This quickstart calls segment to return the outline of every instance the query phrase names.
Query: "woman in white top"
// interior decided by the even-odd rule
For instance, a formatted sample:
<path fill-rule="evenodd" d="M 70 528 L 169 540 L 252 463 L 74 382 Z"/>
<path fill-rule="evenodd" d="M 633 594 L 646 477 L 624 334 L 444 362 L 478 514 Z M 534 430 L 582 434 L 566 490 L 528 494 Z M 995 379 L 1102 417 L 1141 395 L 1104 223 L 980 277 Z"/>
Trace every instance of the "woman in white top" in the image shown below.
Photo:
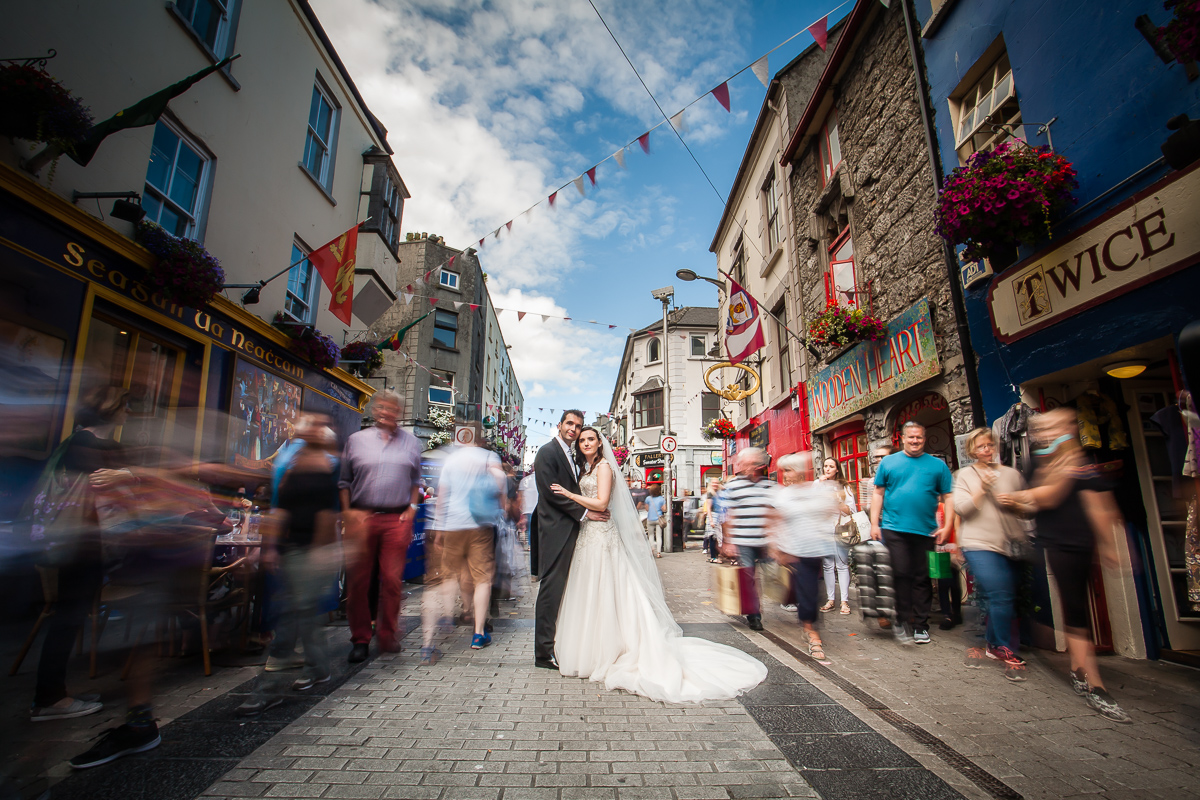
<path fill-rule="evenodd" d="M 841 591 L 841 601 L 840 614 L 850 615 L 849 596 L 849 586 L 848 549 L 835 539 L 836 549 L 834 554 L 825 558 L 823 562 L 823 574 L 827 597 L 827 602 L 819 609 L 823 612 L 831 611 L 835 606 L 835 571 Z M 853 493 L 841 476 L 839 464 L 834 458 L 826 458 L 823 463 L 820 481 L 831 483 L 838 487 L 844 508 L 843 514 L 854 514 L 857 510 Z M 834 526 L 838 523 L 835 519 Z"/>
<path fill-rule="evenodd" d="M 810 655 L 820 661 L 825 658 L 820 637 L 816 629 L 818 594 L 817 586 L 823 559 L 836 551 L 834 529 L 840 512 L 844 507 L 834 486 L 828 482 L 810 481 L 807 476 L 811 473 L 813 459 L 811 453 L 797 453 L 780 458 L 778 464 L 784 486 L 773 495 L 774 508 L 768 518 L 772 557 L 791 572 L 793 596 L 799 619 L 809 638 Z"/>

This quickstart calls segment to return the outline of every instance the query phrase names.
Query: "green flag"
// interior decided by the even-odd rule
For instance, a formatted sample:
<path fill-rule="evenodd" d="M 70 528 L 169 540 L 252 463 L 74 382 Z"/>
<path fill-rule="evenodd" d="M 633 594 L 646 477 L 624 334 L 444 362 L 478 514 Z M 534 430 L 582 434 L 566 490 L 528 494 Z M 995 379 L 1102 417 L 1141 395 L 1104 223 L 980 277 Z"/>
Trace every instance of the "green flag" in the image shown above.
<path fill-rule="evenodd" d="M 121 130 L 154 124 L 165 110 L 170 100 L 183 93 L 196 83 L 216 71 L 223 68 L 240 55 L 232 55 L 140 101 L 92 127 L 86 137 L 68 155 L 81 166 L 86 166 L 94 156 L 102 141 L 110 135 Z"/>
<path fill-rule="evenodd" d="M 389 338 L 383 341 L 378 345 L 379 349 L 389 348 L 394 351 L 398 350 L 401 343 L 407 331 L 411 329 L 421 321 L 430 315 L 433 312 L 429 312 L 399 330 Z"/>

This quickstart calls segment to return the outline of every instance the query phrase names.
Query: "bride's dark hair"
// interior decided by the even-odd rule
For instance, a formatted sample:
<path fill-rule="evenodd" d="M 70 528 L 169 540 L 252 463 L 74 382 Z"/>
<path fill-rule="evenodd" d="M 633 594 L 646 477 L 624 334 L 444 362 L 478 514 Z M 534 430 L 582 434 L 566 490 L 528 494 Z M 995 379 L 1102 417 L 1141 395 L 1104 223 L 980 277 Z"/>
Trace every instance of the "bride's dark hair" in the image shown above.
<path fill-rule="evenodd" d="M 604 460 L 602 445 L 603 438 L 600 432 L 595 428 L 591 426 L 584 426 L 580 432 L 580 439 L 586 431 L 592 431 L 597 437 L 599 446 L 595 463 L 589 465 L 586 458 L 577 444 L 576 459 L 580 472 L 580 477 L 587 475 L 594 469 L 594 466 Z"/>

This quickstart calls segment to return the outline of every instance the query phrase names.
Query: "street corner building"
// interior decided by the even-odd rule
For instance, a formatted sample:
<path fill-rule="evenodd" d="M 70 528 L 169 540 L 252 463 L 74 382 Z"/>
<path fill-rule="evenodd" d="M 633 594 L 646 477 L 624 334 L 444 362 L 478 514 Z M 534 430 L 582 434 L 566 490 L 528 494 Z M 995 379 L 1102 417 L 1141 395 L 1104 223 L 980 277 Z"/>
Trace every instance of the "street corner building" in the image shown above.
<path fill-rule="evenodd" d="M 400 219 L 407 192 L 394 165 L 384 129 L 370 112 L 306 1 L 288 3 L 234 4 L 216 19 L 200 19 L 197 5 L 161 4 L 124 15 L 119 26 L 102 6 L 82 6 L 63 16 L 36 4 L 9 9 L 1 39 L 5 53 L 48 53 L 21 66 L 58 83 L 105 124 L 95 126 L 108 134 L 89 147 L 66 145 L 66 156 L 34 125 L 22 136 L 0 139 L 0 314 L 7 387 L 5 469 L 15 488 L 37 477 L 40 463 L 72 431 L 80 399 L 96 385 L 118 385 L 130 391 L 130 419 L 119 435 L 124 442 L 161 445 L 192 458 L 258 468 L 291 436 L 293 423 L 303 410 L 328 414 L 342 439 L 357 430 L 373 386 L 339 366 L 340 350 L 393 303 Z M 198 259 L 166 275 L 162 245 Z M 336 277 L 322 278 L 317 249 L 333 254 Z M 196 300 L 185 284 L 206 278 L 210 288 Z M 357 227 L 357 248 L 337 247 L 344 237 Z M 22 493 L 14 489 L 5 499 L 19 508 Z"/>

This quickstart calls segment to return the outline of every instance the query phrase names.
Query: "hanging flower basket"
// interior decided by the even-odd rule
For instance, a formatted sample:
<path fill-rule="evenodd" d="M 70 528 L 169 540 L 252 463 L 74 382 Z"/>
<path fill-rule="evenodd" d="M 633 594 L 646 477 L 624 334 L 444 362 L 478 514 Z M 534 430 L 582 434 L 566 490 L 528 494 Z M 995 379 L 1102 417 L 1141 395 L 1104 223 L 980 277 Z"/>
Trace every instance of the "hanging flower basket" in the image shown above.
<path fill-rule="evenodd" d="M 41 68 L 32 65 L 7 64 L 0 66 L 0 107 L 4 108 L 4 114 L 0 116 L 0 135 L 54 145 L 68 153 L 85 137 L 93 124 L 93 117 L 88 107 Z"/>
<path fill-rule="evenodd" d="M 722 439 L 733 439 L 736 435 L 736 430 L 732 422 L 725 418 L 722 417 L 712 420 L 702 428 L 702 434 L 705 440 Z"/>
<path fill-rule="evenodd" d="M 624 446 L 613 446 L 612 448 L 614 456 L 617 462 L 619 467 L 621 467 L 625 464 L 629 457 L 630 453 L 628 448 Z"/>
<path fill-rule="evenodd" d="M 318 368 L 325 369 L 336 367 L 340 354 L 340 349 L 332 338 L 312 328 L 310 337 L 305 334 L 306 326 L 292 321 L 284 316 L 283 312 L 277 311 L 272 320 L 272 326 L 291 337 L 289 350 Z"/>
<path fill-rule="evenodd" d="M 1167 48 L 1180 64 L 1186 64 L 1190 62 L 1200 61 L 1200 0 L 1166 0 L 1163 7 L 1169 11 L 1173 11 L 1173 16 L 1166 26 L 1158 29 L 1157 34 L 1158 41 Z"/>
<path fill-rule="evenodd" d="M 348 362 L 360 362 L 347 365 L 350 371 L 362 377 L 368 376 L 383 365 L 384 361 L 383 355 L 376 344 L 368 342 L 354 342 L 341 348 L 340 360 Z"/>
<path fill-rule="evenodd" d="M 843 347 L 865 341 L 877 341 L 886 338 L 887 332 L 886 326 L 881 320 L 870 315 L 863 310 L 840 305 L 832 301 L 827 304 L 826 310 L 813 319 L 809 326 L 809 339 L 813 344 L 835 347 Z"/>
<path fill-rule="evenodd" d="M 997 251 L 1011 250 L 1019 245 L 1034 243 L 1050 235 L 1050 220 L 1074 202 L 1072 190 L 1077 187 L 1076 172 L 1071 163 L 1046 147 L 1031 147 L 1019 140 L 1002 143 L 990 151 L 982 151 L 972 155 L 965 166 L 955 169 L 946 180 L 941 193 L 936 217 L 938 233 L 953 245 L 966 245 L 965 256 L 968 260 L 978 261 Z"/>
<path fill-rule="evenodd" d="M 191 240 L 174 236 L 153 222 L 142 220 L 135 229 L 135 238 L 158 259 L 149 272 L 149 283 L 157 293 L 178 305 L 201 309 L 217 295 L 225 281 L 225 275 L 218 260 L 199 244 Z"/>
<path fill-rule="evenodd" d="M 428 442 L 431 448 L 450 442 L 453 438 L 454 416 L 453 411 L 447 408 L 431 406 L 427 412 L 426 423 L 438 430 L 430 436 Z"/>

